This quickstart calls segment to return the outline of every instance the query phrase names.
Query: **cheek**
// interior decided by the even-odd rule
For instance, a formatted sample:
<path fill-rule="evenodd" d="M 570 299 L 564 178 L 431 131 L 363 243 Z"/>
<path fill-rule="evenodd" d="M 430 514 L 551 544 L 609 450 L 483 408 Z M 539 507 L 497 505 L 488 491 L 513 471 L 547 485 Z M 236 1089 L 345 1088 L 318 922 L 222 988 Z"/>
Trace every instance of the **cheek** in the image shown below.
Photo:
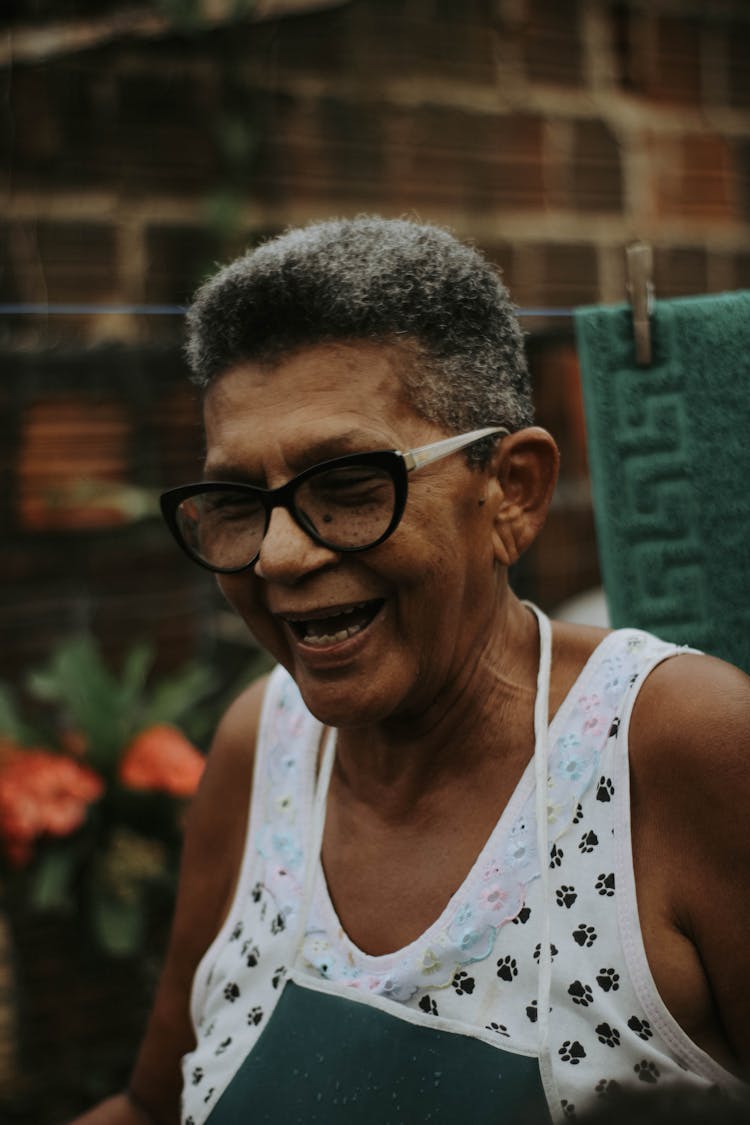
<path fill-rule="evenodd" d="M 267 642 L 266 638 L 271 638 L 272 629 L 275 624 L 270 615 L 264 612 L 263 605 L 258 593 L 257 583 L 249 574 L 233 576 L 217 576 L 217 585 L 224 598 L 250 628 L 254 637 L 265 646 Z"/>

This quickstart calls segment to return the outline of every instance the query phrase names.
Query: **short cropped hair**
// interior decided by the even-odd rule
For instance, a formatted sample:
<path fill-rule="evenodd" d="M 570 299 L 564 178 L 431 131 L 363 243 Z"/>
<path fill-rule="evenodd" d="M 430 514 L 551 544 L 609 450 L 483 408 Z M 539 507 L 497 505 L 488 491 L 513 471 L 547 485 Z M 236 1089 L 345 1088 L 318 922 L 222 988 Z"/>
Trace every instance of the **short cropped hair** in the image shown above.
<path fill-rule="evenodd" d="M 203 387 L 236 364 L 248 361 L 271 365 L 302 347 L 326 343 L 379 343 L 400 347 L 404 361 L 398 368 L 408 400 L 419 415 L 456 434 L 489 425 L 506 426 L 511 432 L 533 422 L 533 411 L 522 333 L 498 271 L 483 255 L 438 226 L 364 215 L 357 218 L 319 222 L 289 231 L 264 243 L 222 269 L 201 286 L 188 313 L 186 353 L 194 382 Z M 487 448 L 476 450 L 475 461 L 481 463 Z"/>

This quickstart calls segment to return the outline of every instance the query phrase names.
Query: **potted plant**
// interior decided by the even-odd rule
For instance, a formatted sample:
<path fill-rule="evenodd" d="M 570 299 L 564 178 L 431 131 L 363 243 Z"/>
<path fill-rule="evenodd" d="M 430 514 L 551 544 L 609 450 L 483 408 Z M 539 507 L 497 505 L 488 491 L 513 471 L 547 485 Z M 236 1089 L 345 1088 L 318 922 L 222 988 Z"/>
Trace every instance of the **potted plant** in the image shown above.
<path fill-rule="evenodd" d="M 72 1112 L 122 1078 L 140 1032 L 161 957 L 172 907 L 184 814 L 205 766 L 200 748 L 216 718 L 215 677 L 205 665 L 192 662 L 171 676 L 154 678 L 151 646 L 135 645 L 116 672 L 109 668 L 93 638 L 83 635 L 64 640 L 41 667 L 31 669 L 20 692 L 0 683 L 0 875 L 5 918 L 12 935 L 17 1016 L 24 1051 L 22 1068 L 37 1092 L 29 1120 L 42 1121 L 41 1088 L 54 1091 L 56 1113 Z"/>

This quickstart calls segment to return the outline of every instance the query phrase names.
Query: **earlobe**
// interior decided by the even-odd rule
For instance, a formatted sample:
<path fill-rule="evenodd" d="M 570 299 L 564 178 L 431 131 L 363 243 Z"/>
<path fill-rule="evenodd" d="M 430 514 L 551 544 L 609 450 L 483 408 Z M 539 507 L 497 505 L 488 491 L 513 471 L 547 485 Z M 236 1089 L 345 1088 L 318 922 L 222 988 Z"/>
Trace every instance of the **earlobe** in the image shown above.
<path fill-rule="evenodd" d="M 499 488 L 494 527 L 494 542 L 497 561 L 506 567 L 515 562 L 532 543 L 543 526 L 556 484 L 559 465 L 559 451 L 551 435 L 541 427 L 529 427 L 511 434 L 503 440 L 498 453 L 496 471 Z"/>

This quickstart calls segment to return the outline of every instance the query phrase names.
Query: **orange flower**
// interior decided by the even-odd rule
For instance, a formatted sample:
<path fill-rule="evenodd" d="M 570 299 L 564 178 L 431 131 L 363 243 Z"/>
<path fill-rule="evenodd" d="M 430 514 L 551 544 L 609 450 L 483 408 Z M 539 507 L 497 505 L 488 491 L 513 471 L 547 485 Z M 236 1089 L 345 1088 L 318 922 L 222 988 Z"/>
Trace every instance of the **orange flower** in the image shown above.
<path fill-rule="evenodd" d="M 165 724 L 156 724 L 141 732 L 128 746 L 120 764 L 119 775 L 123 784 L 131 788 L 163 791 L 177 797 L 189 797 L 194 793 L 200 780 L 205 764 L 203 756 L 176 727 Z"/>
<path fill-rule="evenodd" d="M 43 835 L 68 836 L 83 824 L 88 806 L 102 795 L 104 788 L 103 780 L 91 770 L 67 758 L 42 749 L 33 748 L 17 751 L 5 759 L 0 770 L 0 840 L 9 859 L 14 866 L 22 866 L 31 859 L 34 840 Z"/>

